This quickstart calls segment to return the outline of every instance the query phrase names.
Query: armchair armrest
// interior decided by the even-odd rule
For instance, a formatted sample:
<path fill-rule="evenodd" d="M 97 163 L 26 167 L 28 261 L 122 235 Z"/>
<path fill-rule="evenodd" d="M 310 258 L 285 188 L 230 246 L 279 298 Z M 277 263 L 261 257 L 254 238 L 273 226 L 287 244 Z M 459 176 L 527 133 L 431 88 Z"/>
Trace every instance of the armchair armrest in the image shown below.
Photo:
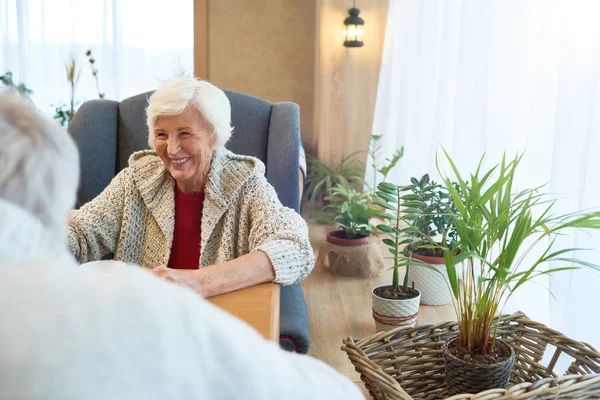
<path fill-rule="evenodd" d="M 303 292 L 299 283 L 281 287 L 280 300 L 280 347 L 286 350 L 293 351 L 304 354 L 308 352 L 310 344 L 310 335 L 307 309 Z"/>

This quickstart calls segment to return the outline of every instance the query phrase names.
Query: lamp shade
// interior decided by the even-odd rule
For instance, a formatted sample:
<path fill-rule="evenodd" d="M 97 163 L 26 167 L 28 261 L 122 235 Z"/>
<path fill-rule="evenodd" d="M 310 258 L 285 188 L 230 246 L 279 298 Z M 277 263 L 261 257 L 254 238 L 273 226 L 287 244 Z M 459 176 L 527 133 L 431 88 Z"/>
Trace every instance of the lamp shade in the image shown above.
<path fill-rule="evenodd" d="M 359 47 L 363 46 L 363 39 L 364 31 L 363 27 L 364 23 L 364 20 L 358 16 L 361 11 L 357 8 L 353 7 L 348 10 L 349 16 L 344 21 L 344 29 L 343 33 L 344 39 L 344 46 L 349 47 Z"/>

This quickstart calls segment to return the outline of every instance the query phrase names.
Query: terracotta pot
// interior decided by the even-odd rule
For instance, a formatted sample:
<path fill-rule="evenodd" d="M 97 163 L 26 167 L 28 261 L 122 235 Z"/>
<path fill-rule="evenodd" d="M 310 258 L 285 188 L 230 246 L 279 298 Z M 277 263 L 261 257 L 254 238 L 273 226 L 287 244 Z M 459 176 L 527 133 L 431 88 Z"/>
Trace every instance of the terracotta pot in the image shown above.
<path fill-rule="evenodd" d="M 369 243 L 370 236 L 360 236 L 354 239 L 350 239 L 344 238 L 345 234 L 343 230 L 335 230 L 328 233 L 327 236 L 327 241 L 330 243 L 341 246 L 356 246 L 365 244 Z"/>
<path fill-rule="evenodd" d="M 507 343 L 499 339 L 496 340 L 496 346 L 501 346 L 510 349 L 510 356 L 506 359 L 494 364 L 486 365 L 476 364 L 457 357 L 449 352 L 448 346 L 459 338 L 454 338 L 445 343 L 442 349 L 445 363 L 447 388 L 449 396 L 462 393 L 467 393 L 476 394 L 485 390 L 499 388 L 503 389 L 507 388 L 512 371 L 515 359 L 515 354 L 513 348 Z"/>
<path fill-rule="evenodd" d="M 412 327 L 417 324 L 417 317 L 421 294 L 417 289 L 418 296 L 413 298 L 404 300 L 388 299 L 379 296 L 375 294 L 376 287 L 372 291 L 372 300 L 373 304 L 372 309 L 377 331 L 387 331 L 401 326 Z M 388 284 L 377 287 L 390 286 Z"/>
<path fill-rule="evenodd" d="M 411 265 L 410 274 L 416 288 L 420 290 L 422 294 L 421 299 L 421 304 L 430 305 L 443 305 L 451 302 L 451 293 L 447 283 L 448 276 L 446 270 L 445 262 L 443 257 L 438 257 L 424 256 L 419 254 L 413 253 L 412 258 L 428 264 L 437 269 L 439 273 L 431 270 L 418 264 Z"/>

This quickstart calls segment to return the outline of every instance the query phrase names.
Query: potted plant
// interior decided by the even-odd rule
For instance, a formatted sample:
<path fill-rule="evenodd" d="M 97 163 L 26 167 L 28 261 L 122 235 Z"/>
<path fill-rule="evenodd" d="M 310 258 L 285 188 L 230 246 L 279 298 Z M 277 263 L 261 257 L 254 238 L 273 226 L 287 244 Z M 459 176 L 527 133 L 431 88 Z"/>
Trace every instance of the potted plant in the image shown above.
<path fill-rule="evenodd" d="M 376 287 L 372 290 L 373 309 L 373 317 L 378 331 L 386 331 L 401 326 L 412 326 L 416 324 L 421 294 L 413 285 L 409 286 L 409 280 L 410 266 L 402 258 L 402 246 L 406 244 L 407 240 L 403 238 L 403 226 L 404 218 L 421 213 L 418 209 L 402 203 L 402 201 L 413 199 L 412 195 L 402 194 L 402 188 L 392 183 L 382 182 L 377 186 L 376 199 L 375 203 L 380 207 L 394 213 L 376 211 L 375 215 L 381 219 L 390 221 L 390 225 L 384 224 L 377 225 L 377 229 L 390 235 L 382 240 L 392 255 L 393 263 L 393 276 L 391 285 L 383 285 Z M 406 267 L 402 284 L 400 282 L 399 269 L 402 265 Z"/>
<path fill-rule="evenodd" d="M 336 275 L 349 276 L 360 276 L 364 277 L 378 275 L 383 267 L 383 259 L 379 247 L 370 245 L 370 236 L 371 232 L 370 219 L 374 214 L 369 205 L 371 198 L 368 193 L 359 192 L 343 184 L 339 184 L 332 189 L 332 195 L 325 197 L 329 203 L 327 208 L 333 211 L 339 229 L 327 233 L 327 242 L 319 251 L 319 259 L 327 255 L 332 273 Z"/>
<path fill-rule="evenodd" d="M 401 231 L 412 241 L 407 244 L 402 253 L 408 258 L 412 267 L 412 276 L 415 286 L 421 293 L 421 304 L 432 305 L 441 305 L 449 303 L 451 299 L 450 289 L 447 283 L 446 268 L 443 253 L 443 246 L 454 246 L 456 242 L 456 233 L 452 228 L 451 214 L 455 212 L 454 201 L 445 187 L 431 180 L 427 173 L 419 179 L 412 177 L 410 185 L 401 188 L 401 192 L 408 192 L 409 196 L 405 196 L 404 206 L 414 208 L 404 219 L 409 225 Z"/>
<path fill-rule="evenodd" d="M 470 176 L 470 186 L 466 183 L 447 153 L 445 153 L 458 184 L 457 188 L 447 176 L 444 180 L 446 188 L 452 197 L 456 206 L 456 212 L 451 214 L 452 226 L 457 235 L 457 246 L 443 246 L 444 259 L 459 325 L 458 336 L 444 344 L 443 351 L 446 367 L 446 378 L 450 395 L 457 393 L 475 393 L 492 388 L 506 388 L 515 357 L 512 347 L 499 339 L 494 320 L 502 311 L 507 299 L 527 282 L 539 275 L 589 266 L 599 271 L 600 267 L 567 255 L 576 249 L 568 248 L 556 249 L 554 245 L 556 237 L 571 228 L 590 229 L 600 229 L 600 212 L 579 212 L 562 215 L 553 214 L 554 201 L 550 201 L 535 188 L 515 192 L 513 185 L 516 170 L 523 155 L 518 155 L 512 160 L 507 162 L 504 156 L 502 162 L 485 172 L 481 172 L 483 157 L 476 172 Z M 532 264 L 523 264 L 531 250 L 541 248 L 542 252 Z M 459 272 L 456 266 L 464 260 L 464 267 Z M 544 270 L 539 267 L 550 262 L 554 263 Z"/>
<path fill-rule="evenodd" d="M 329 167 L 315 157 L 307 155 L 308 170 L 306 181 L 306 194 L 310 207 L 314 206 L 317 200 L 327 201 L 326 197 L 331 195 L 333 188 L 340 184 L 347 187 L 354 183 L 362 184 L 364 181 L 364 167 L 356 157 L 362 151 L 357 151 L 347 156 L 342 156 L 338 165 L 333 168 Z"/>

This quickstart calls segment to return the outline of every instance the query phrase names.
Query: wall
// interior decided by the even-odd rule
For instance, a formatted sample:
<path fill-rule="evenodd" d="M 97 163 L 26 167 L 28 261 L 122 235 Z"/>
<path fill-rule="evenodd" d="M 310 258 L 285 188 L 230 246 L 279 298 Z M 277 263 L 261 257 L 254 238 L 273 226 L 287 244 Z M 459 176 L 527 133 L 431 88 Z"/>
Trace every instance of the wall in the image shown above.
<path fill-rule="evenodd" d="M 319 9 L 320 21 L 317 85 L 317 109 L 318 155 L 319 159 L 331 166 L 338 165 L 341 155 L 347 155 L 355 151 L 367 149 L 372 126 L 387 14 L 388 0 L 368 0 L 356 2 L 356 6 L 361 10 L 359 16 L 365 20 L 364 31 L 364 46 L 359 48 L 345 48 L 342 43 L 343 20 L 348 16 L 349 1 L 341 0 L 321 0 Z M 366 152 L 360 155 L 362 162 L 366 161 Z"/>
<path fill-rule="evenodd" d="M 299 104 L 301 112 L 301 128 L 303 141 L 308 150 L 314 153 L 316 149 L 315 119 L 314 115 L 315 101 L 316 15 L 316 0 L 255 0 L 251 1 L 227 0 L 201 0 L 207 2 L 207 65 L 207 76 L 210 81 L 220 87 L 250 94 L 273 102 L 284 101 L 292 101 Z"/>
<path fill-rule="evenodd" d="M 388 0 L 363 0 L 356 4 L 361 11 L 360 15 L 365 21 L 365 45 L 360 48 L 344 48 L 342 36 L 343 22 L 352 3 L 348 0 L 255 0 L 242 2 L 234 0 L 195 0 L 195 54 L 196 74 L 223 88 L 244 92 L 272 101 L 294 101 L 300 105 L 302 137 L 306 151 L 332 166 L 338 163 L 341 155 L 366 148 L 371 130 L 387 13 Z"/>

